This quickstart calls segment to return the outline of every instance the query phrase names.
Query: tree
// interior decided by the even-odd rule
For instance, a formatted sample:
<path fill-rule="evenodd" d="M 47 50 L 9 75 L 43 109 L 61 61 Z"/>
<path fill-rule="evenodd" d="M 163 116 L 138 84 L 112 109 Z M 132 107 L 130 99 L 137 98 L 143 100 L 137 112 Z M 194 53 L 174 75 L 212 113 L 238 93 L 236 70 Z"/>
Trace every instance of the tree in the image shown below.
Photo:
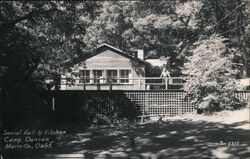
<path fill-rule="evenodd" d="M 234 58 L 237 56 L 232 48 L 228 48 L 226 43 L 227 39 L 215 34 L 210 37 L 199 41 L 195 43 L 195 47 L 191 50 L 192 56 L 188 57 L 188 62 L 184 66 L 184 71 L 187 81 L 185 84 L 184 89 L 191 97 L 193 103 L 196 104 L 197 108 L 206 111 L 206 112 L 217 111 L 224 109 L 230 109 L 237 108 L 243 105 L 241 103 L 235 96 L 235 92 L 237 89 L 236 76 L 239 70 L 236 63 L 234 63 Z"/>
<path fill-rule="evenodd" d="M 203 1 L 203 5 L 199 14 L 199 23 L 196 35 L 191 40 L 193 42 L 197 41 L 200 37 L 204 36 L 206 37 L 216 33 L 228 39 L 227 44 L 228 42 L 227 48 L 234 48 L 239 56 L 238 59 L 238 63 L 242 65 L 238 74 L 238 78 L 246 77 L 246 69 L 247 65 L 246 63 L 247 55 L 249 51 L 247 51 L 248 47 L 247 43 L 246 34 L 247 24 L 249 23 L 247 19 L 248 15 L 247 14 L 248 9 L 246 8 L 249 3 L 248 0 L 240 0 L 236 1 L 226 0 L 221 1 L 219 0 L 211 0 L 207 1 Z"/>
<path fill-rule="evenodd" d="M 90 23 L 87 29 L 87 33 L 85 38 L 91 48 L 92 47 L 104 42 L 108 43 L 128 52 L 132 50 L 140 49 L 144 49 L 147 57 L 155 56 L 159 58 L 160 56 L 170 57 L 170 65 L 172 70 L 176 75 L 179 74 L 185 57 L 185 53 L 188 48 L 187 42 L 189 38 L 198 28 L 197 16 L 203 3 L 189 0 L 181 1 L 173 1 L 169 0 L 167 1 L 123 1 L 113 2 L 106 1 L 101 3 L 99 14 L 94 21 Z"/>
<path fill-rule="evenodd" d="M 68 2 L 46 1 L 39 2 L 33 1 L 29 2 L 7 1 L 0 1 L 1 8 L 0 31 L 0 43 L 1 47 L 0 52 L 0 70 L 1 68 L 0 77 L 0 89 L 2 94 L 3 100 L 1 104 L 4 108 L 4 121 L 9 123 L 4 125 L 13 126 L 26 118 L 31 118 L 39 121 L 40 117 L 44 118 L 50 114 L 47 112 L 48 104 L 43 104 L 45 103 L 41 99 L 38 85 L 43 81 L 45 77 L 55 77 L 64 71 L 64 62 L 82 53 L 82 50 L 85 46 L 83 39 L 85 32 L 85 23 L 82 19 L 85 17 L 94 18 L 97 5 L 96 2 Z"/>
<path fill-rule="evenodd" d="M 125 21 L 125 16 L 123 10 L 124 4 L 129 2 L 117 1 L 105 1 L 99 3 L 101 6 L 98 11 L 98 16 L 92 21 L 88 21 L 88 19 L 86 19 L 88 22 L 88 27 L 86 31 L 87 34 L 86 34 L 85 38 L 89 48 L 99 45 L 103 43 L 107 43 L 112 45 L 121 49 L 125 49 L 124 42 L 122 36 L 123 33 L 126 28 L 126 25 L 128 25 Z"/>
<path fill-rule="evenodd" d="M 82 19 L 86 17 L 92 18 L 95 14 L 96 2 L 50 2 L 21 2 L 3 1 L 1 4 L 1 11 L 2 19 L 0 27 L 1 40 L 0 41 L 2 47 L 0 52 L 1 60 L 1 86 L 8 88 L 15 89 L 20 86 L 32 76 L 40 80 L 46 76 L 54 76 L 60 73 L 63 69 L 65 61 L 66 61 L 82 53 L 86 43 L 82 40 L 85 33 L 85 23 Z"/>

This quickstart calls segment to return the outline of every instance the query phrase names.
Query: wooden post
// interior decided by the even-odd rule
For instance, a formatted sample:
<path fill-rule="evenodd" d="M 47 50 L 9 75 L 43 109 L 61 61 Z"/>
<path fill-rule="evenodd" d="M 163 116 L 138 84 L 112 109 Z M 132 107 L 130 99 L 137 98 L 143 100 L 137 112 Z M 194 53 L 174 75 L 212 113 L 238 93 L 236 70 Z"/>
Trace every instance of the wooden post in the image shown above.
<path fill-rule="evenodd" d="M 60 78 L 57 74 L 55 78 L 54 77 L 55 90 L 59 90 L 60 84 Z"/>
<path fill-rule="evenodd" d="M 165 90 L 168 90 L 168 78 L 166 76 L 165 81 Z"/>
<path fill-rule="evenodd" d="M 52 111 L 55 111 L 55 99 L 56 98 L 52 97 Z"/>
<path fill-rule="evenodd" d="M 120 69 L 118 69 L 117 76 L 117 83 L 120 84 L 121 83 L 120 80 Z"/>
<path fill-rule="evenodd" d="M 86 90 L 85 81 L 85 79 L 86 81 L 85 76 L 81 77 L 80 76 L 79 84 L 81 79 L 82 80 L 83 86 L 83 90 L 85 91 Z"/>
<path fill-rule="evenodd" d="M 177 96 L 177 104 L 178 102 L 177 106 L 178 110 L 178 115 L 182 115 L 183 109 L 183 105 L 181 103 L 181 94 L 178 92 L 176 92 Z"/>
<path fill-rule="evenodd" d="M 97 83 L 97 90 L 100 90 L 100 83 Z"/>
<path fill-rule="evenodd" d="M 141 90 L 141 78 L 139 76 L 139 90 Z"/>
<path fill-rule="evenodd" d="M 149 93 L 147 90 L 145 93 L 145 97 L 144 101 L 145 99 L 145 104 L 143 112 L 143 117 L 145 115 L 146 109 L 148 112 L 149 104 Z"/>
<path fill-rule="evenodd" d="M 67 71 L 65 74 L 65 88 L 67 91 L 67 82 L 68 84 L 67 79 Z"/>
<path fill-rule="evenodd" d="M 112 91 L 112 78 L 109 83 L 109 91 Z"/>
<path fill-rule="evenodd" d="M 83 87 L 84 92 L 86 89 L 86 85 L 84 80 Z"/>
<path fill-rule="evenodd" d="M 250 113 L 250 92 L 246 92 L 247 94 L 247 103 L 249 110 Z"/>

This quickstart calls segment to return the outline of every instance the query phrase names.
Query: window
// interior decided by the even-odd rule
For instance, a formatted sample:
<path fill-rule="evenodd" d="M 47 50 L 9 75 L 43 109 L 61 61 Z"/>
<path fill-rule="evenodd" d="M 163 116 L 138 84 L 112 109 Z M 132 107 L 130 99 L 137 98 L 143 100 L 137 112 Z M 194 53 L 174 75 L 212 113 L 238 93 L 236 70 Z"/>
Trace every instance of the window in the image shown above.
<path fill-rule="evenodd" d="M 117 81 L 117 70 L 107 70 L 107 75 L 108 83 L 112 82 L 113 83 L 117 83 L 118 79 Z"/>
<path fill-rule="evenodd" d="M 120 78 L 123 78 L 121 79 L 120 79 L 120 83 L 129 83 L 129 78 L 130 70 L 120 70 Z"/>
<path fill-rule="evenodd" d="M 79 83 L 90 83 L 90 70 L 81 70 L 79 71 L 80 79 Z"/>
<path fill-rule="evenodd" d="M 103 78 L 102 75 L 102 70 L 93 70 L 93 75 L 94 83 L 101 83 L 99 82 L 104 80 L 102 79 L 100 81 L 100 78 Z"/>

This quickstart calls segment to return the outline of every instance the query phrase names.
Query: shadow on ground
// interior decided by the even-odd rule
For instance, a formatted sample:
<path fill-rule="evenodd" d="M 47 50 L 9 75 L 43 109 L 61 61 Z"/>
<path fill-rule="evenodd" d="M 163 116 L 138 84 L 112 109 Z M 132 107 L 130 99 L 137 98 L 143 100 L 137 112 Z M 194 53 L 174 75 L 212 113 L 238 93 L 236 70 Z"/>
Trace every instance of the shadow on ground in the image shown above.
<path fill-rule="evenodd" d="M 250 156 L 249 146 L 250 134 L 249 130 L 235 128 L 245 124 L 250 124 L 246 121 L 244 122 L 240 122 L 228 125 L 219 123 L 214 123 L 203 121 L 196 122 L 190 121 L 176 120 L 174 121 L 169 121 L 162 123 L 155 123 L 140 125 L 129 124 L 121 127 L 114 127 L 92 128 L 79 133 L 69 134 L 65 136 L 61 136 L 58 140 L 56 151 L 52 153 L 74 153 L 83 154 L 87 158 L 150 158 L 155 157 L 164 159 L 165 158 L 246 158 Z"/>

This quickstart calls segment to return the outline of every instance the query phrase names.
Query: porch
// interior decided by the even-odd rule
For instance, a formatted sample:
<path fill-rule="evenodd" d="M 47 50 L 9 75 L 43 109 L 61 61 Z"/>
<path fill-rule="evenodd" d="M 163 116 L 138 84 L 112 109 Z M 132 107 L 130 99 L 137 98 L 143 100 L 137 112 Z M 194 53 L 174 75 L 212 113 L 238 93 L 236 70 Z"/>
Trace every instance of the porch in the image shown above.
<path fill-rule="evenodd" d="M 167 78 L 155 77 L 151 77 L 129 78 L 105 78 L 99 77 L 101 78 L 61 78 L 61 81 L 58 87 L 62 90 L 181 90 L 183 89 L 183 85 L 185 81 L 183 77 L 173 77 Z"/>

